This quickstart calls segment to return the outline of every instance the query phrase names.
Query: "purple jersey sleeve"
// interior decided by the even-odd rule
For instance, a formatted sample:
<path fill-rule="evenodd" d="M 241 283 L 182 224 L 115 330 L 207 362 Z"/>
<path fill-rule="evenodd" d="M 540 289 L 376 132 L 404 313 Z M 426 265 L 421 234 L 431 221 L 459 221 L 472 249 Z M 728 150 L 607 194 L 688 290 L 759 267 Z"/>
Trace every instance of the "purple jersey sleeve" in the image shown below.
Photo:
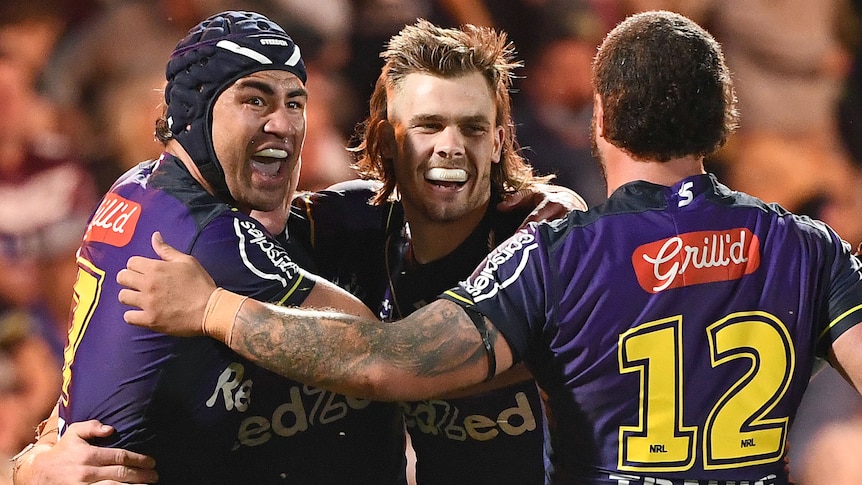
<path fill-rule="evenodd" d="M 542 322 L 546 305 L 545 283 L 551 275 L 546 272 L 547 264 L 542 264 L 543 258 L 537 237 L 536 226 L 532 225 L 520 230 L 491 252 L 480 266 L 458 287 L 445 293 L 444 297 L 475 308 L 495 322 L 506 322 L 498 327 L 503 334 L 512 349 L 516 362 L 523 360 L 529 346 L 530 327 Z M 494 304 L 485 306 L 481 303 L 492 299 Z"/>
<path fill-rule="evenodd" d="M 191 253 L 208 271 L 219 286 L 259 300 L 286 306 L 299 306 L 319 278 L 301 268 L 280 244 L 271 238 L 257 221 L 239 214 L 228 214 L 216 218 L 203 230 Z"/>

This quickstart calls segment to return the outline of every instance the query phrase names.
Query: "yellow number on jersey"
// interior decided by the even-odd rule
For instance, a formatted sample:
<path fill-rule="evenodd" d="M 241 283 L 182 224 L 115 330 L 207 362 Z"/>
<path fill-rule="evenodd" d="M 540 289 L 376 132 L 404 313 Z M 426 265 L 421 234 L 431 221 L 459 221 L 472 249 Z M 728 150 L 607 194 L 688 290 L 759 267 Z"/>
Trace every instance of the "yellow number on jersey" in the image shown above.
<path fill-rule="evenodd" d="M 68 342 L 64 350 L 64 364 L 62 374 L 63 378 L 61 398 L 64 405 L 68 405 L 69 397 L 69 388 L 71 381 L 71 367 L 74 361 L 76 352 L 99 301 L 106 272 L 94 266 L 88 261 L 79 257 L 77 261 L 78 265 L 78 271 L 74 289 L 72 315 L 72 320 L 68 334 Z"/>
<path fill-rule="evenodd" d="M 795 367 L 795 356 L 788 331 L 778 318 L 762 312 L 744 312 L 730 315 L 711 325 L 706 331 L 710 346 L 710 359 L 713 368 L 737 359 L 748 360 L 748 370 L 730 386 L 710 411 L 703 427 L 703 461 L 705 469 L 717 469 L 753 465 L 775 461 L 781 456 L 788 427 L 788 417 L 764 418 L 785 394 Z M 683 348 L 681 334 L 682 316 L 642 324 L 620 335 L 618 353 L 620 373 L 637 372 L 640 377 L 640 411 L 637 425 L 619 427 L 619 468 L 628 471 L 685 471 L 694 464 L 698 427 L 684 425 L 682 378 Z"/>

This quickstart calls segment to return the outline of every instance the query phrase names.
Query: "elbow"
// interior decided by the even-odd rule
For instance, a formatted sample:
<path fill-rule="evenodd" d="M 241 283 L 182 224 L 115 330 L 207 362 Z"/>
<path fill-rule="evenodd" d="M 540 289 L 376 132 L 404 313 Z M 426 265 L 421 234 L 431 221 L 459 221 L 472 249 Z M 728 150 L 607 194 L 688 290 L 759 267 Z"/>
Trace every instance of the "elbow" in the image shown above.
<path fill-rule="evenodd" d="M 357 382 L 358 390 L 362 395 L 361 397 L 377 401 L 397 401 L 403 397 L 399 395 L 397 381 L 392 372 L 379 365 L 375 365 L 365 371 Z"/>
<path fill-rule="evenodd" d="M 387 402 L 420 399 L 422 393 L 416 389 L 412 379 L 403 373 L 383 365 L 373 365 L 355 376 L 348 388 L 342 389 L 343 393 L 370 400 Z"/>

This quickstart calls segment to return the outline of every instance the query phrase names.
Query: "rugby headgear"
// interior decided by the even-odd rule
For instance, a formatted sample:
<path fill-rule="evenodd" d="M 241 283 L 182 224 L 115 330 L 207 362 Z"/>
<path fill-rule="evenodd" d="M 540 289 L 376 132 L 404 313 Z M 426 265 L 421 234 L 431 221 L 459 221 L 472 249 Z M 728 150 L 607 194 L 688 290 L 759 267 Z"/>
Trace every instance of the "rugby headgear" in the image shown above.
<path fill-rule="evenodd" d="M 229 201 L 234 201 L 228 190 L 223 169 L 216 156 L 212 140 L 212 117 L 213 107 L 218 96 L 238 79 L 258 71 L 271 70 L 283 70 L 293 73 L 305 84 L 306 72 L 299 48 L 282 28 L 261 14 L 243 11 L 227 11 L 212 16 L 195 26 L 175 47 L 166 68 L 165 100 L 167 104 L 166 120 L 172 135 L 189 154 L 204 178 L 214 189 L 218 195 Z"/>

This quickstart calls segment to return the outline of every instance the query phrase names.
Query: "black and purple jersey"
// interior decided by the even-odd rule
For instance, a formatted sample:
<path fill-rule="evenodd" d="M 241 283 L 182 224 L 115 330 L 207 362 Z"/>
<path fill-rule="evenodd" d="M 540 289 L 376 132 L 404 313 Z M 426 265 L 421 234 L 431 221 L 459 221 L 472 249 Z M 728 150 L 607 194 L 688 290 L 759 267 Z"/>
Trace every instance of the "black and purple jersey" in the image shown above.
<path fill-rule="evenodd" d="M 492 205 L 473 233 L 455 250 L 441 259 L 421 265 L 411 258 L 409 230 L 400 203 L 390 202 L 375 206 L 369 204 L 374 184 L 357 181 L 337 185 L 338 189 L 321 192 L 305 198 L 299 203 L 314 229 L 313 249 L 320 275 L 341 285 L 359 297 L 385 321 L 397 320 L 434 300 L 443 291 L 465 278 L 496 244 L 514 233 L 525 217 L 523 213 L 500 214 Z M 494 484 L 529 485 L 541 484 L 544 480 L 543 443 L 546 435 L 541 398 L 534 382 L 527 381 L 475 396 L 401 403 L 417 459 L 416 478 L 420 485 Z"/>
<path fill-rule="evenodd" d="M 118 303 L 116 276 L 131 255 L 155 256 L 150 244 L 151 233 L 158 230 L 169 245 L 196 257 L 220 287 L 260 300 L 285 305 L 301 305 L 317 278 L 299 267 L 310 262 L 297 245 L 288 252 L 259 223 L 205 192 L 177 158 L 164 153 L 159 160 L 142 164 L 119 179 L 98 206 L 89 223 L 78 256 L 78 269 L 60 400 L 61 434 L 69 423 L 95 418 L 115 427 L 116 434 L 98 444 L 120 447 L 154 456 L 161 484 L 301 483 L 305 484 L 404 483 L 403 444 L 398 434 L 383 429 L 400 423 L 396 406 L 348 398 L 282 378 L 252 364 L 213 339 L 171 337 L 124 323 L 123 313 L 131 308 Z M 383 441 L 379 447 L 368 446 L 374 439 Z"/>
<path fill-rule="evenodd" d="M 670 187 L 635 181 L 616 190 L 607 202 L 587 212 L 573 212 L 564 220 L 523 229 L 501 245 L 467 279 L 443 297 L 482 312 L 501 331 L 517 359 L 525 361 L 548 396 L 551 416 L 549 484 L 705 484 L 787 484 L 783 462 L 787 433 L 808 382 L 816 356 L 823 356 L 840 333 L 862 320 L 862 281 L 860 265 L 845 242 L 824 224 L 728 189 L 709 175 L 689 177 Z"/>

